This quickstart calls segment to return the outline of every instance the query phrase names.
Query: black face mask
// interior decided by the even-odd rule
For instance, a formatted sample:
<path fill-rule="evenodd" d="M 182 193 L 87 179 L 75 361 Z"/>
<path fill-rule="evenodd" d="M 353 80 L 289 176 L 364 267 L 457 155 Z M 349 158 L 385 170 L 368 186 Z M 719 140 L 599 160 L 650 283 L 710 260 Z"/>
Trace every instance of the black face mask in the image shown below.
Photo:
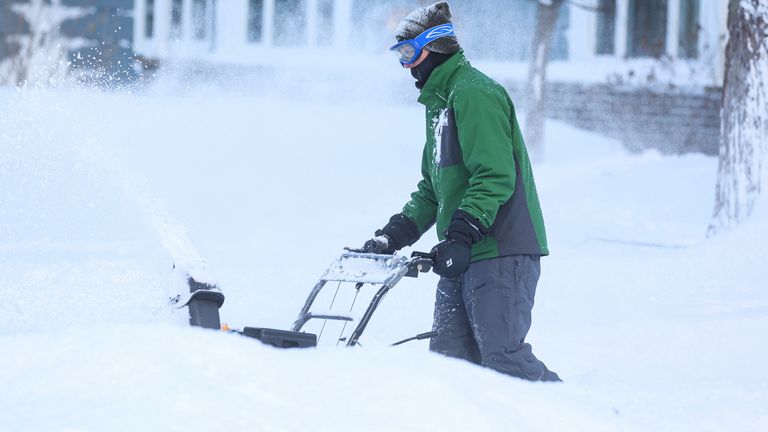
<path fill-rule="evenodd" d="M 415 86 L 420 90 L 423 88 L 434 69 L 439 66 L 454 54 L 445 54 L 433 52 L 430 52 L 424 60 L 417 66 L 410 69 L 410 73 L 416 80 Z"/>

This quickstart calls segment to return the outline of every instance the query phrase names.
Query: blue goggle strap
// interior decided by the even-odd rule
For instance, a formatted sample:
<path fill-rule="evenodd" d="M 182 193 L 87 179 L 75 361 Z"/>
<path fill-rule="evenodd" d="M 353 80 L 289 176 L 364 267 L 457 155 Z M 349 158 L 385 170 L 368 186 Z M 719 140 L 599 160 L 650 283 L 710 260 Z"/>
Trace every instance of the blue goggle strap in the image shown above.
<path fill-rule="evenodd" d="M 452 23 L 445 24 L 439 25 L 426 30 L 415 38 L 413 40 L 417 45 L 419 49 L 421 49 L 431 42 L 437 39 L 444 37 L 451 36 L 455 36 Z"/>
<path fill-rule="evenodd" d="M 426 30 L 413 39 L 405 40 L 394 45 L 390 49 L 390 50 L 407 43 L 413 45 L 418 53 L 428 44 L 433 41 L 442 37 L 455 36 L 452 23 L 439 25 Z"/>

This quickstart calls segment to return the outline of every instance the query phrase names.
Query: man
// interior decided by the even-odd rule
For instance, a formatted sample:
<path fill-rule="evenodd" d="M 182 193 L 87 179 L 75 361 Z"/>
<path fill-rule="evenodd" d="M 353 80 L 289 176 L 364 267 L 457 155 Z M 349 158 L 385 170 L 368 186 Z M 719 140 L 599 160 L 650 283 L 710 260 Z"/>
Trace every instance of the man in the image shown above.
<path fill-rule="evenodd" d="M 415 242 L 435 223 L 440 241 L 432 250 L 435 273 L 441 276 L 437 289 L 433 329 L 438 334 L 431 339 L 430 350 L 476 363 L 516 377 L 537 381 L 560 381 L 559 377 L 534 356 L 525 338 L 530 326 L 536 285 L 540 274 L 540 256 L 548 254 L 545 231 L 531 167 L 511 100 L 503 87 L 472 67 L 464 56 L 453 30 L 449 5 L 444 1 L 411 12 L 400 24 L 395 34 L 398 43 L 391 49 L 416 80 L 416 86 L 420 91 L 419 102 L 426 106 L 427 137 L 422 160 L 422 180 L 401 213 L 397 214 L 365 244 L 364 249 L 371 252 L 392 253 Z"/>

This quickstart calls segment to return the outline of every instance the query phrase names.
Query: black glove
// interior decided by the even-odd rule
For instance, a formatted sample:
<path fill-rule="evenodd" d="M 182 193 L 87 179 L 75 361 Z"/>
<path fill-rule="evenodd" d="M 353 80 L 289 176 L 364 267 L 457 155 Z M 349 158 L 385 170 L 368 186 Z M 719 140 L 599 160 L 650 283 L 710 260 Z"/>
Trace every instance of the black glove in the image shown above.
<path fill-rule="evenodd" d="M 393 254 L 395 250 L 390 248 L 390 239 L 386 236 L 377 236 L 367 241 L 366 241 L 360 251 L 368 253 L 383 254 Z"/>
<path fill-rule="evenodd" d="M 434 257 L 434 264 L 433 269 L 436 274 L 449 278 L 456 278 L 465 272 L 469 266 L 471 258 L 471 247 L 485 236 L 488 230 L 478 220 L 468 213 L 462 210 L 457 210 L 446 231 L 446 239 L 437 244 L 431 251 Z"/>
<path fill-rule="evenodd" d="M 392 254 L 396 251 L 406 246 L 410 246 L 418 240 L 421 235 L 414 221 L 408 217 L 402 214 L 396 214 L 390 218 L 390 220 L 382 229 L 375 231 L 375 237 L 365 242 L 362 250 L 365 252 L 381 254 Z"/>

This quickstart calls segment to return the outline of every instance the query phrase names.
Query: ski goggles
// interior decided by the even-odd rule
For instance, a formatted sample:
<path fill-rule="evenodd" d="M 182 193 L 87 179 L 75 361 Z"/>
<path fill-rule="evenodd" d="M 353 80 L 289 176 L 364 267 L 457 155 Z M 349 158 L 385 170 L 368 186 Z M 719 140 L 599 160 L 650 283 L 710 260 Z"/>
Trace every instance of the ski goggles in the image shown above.
<path fill-rule="evenodd" d="M 392 46 L 389 50 L 395 53 L 402 65 L 408 65 L 414 63 L 420 56 L 424 47 L 431 42 L 442 37 L 455 36 L 453 29 L 453 24 L 449 23 L 436 26 L 426 30 L 413 39 L 405 40 Z"/>

